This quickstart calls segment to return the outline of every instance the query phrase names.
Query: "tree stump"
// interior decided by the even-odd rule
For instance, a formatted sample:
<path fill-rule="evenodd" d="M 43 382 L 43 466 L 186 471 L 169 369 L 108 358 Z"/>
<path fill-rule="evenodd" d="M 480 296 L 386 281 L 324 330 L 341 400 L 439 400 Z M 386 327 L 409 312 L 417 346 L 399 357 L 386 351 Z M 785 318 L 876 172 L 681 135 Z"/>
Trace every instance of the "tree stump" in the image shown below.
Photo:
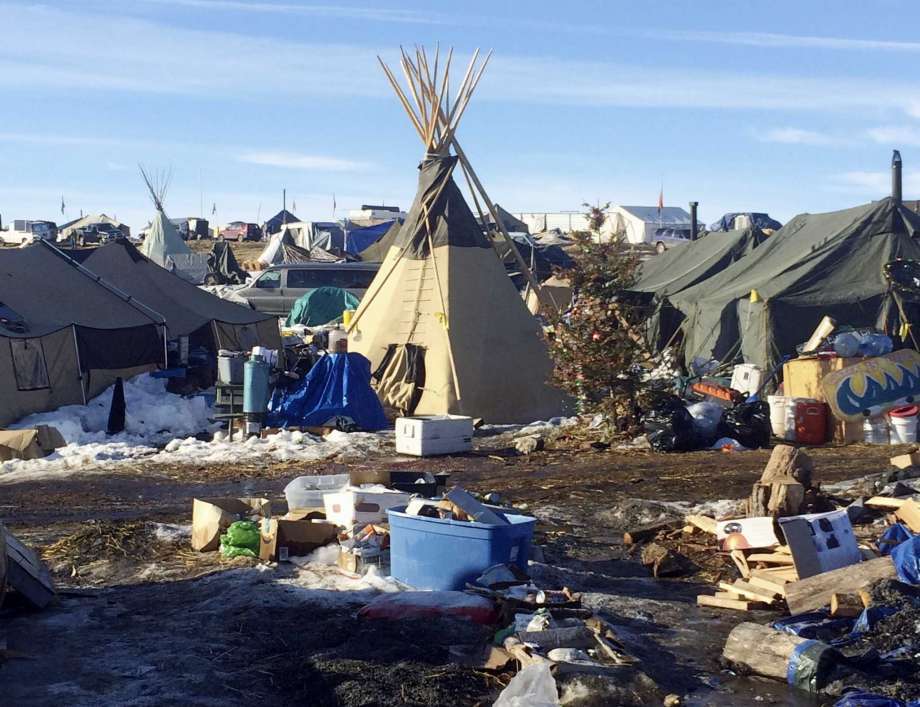
<path fill-rule="evenodd" d="M 747 505 L 747 514 L 753 517 L 764 516 L 785 517 L 799 514 L 805 497 L 805 487 L 800 483 L 790 479 L 778 480 L 768 484 L 758 482 L 753 485 L 752 493 Z"/>
<path fill-rule="evenodd" d="M 797 481 L 805 487 L 810 487 L 814 468 L 813 462 L 806 452 L 788 445 L 777 445 L 773 450 L 760 479 L 760 483 L 767 484 L 786 479 Z"/>

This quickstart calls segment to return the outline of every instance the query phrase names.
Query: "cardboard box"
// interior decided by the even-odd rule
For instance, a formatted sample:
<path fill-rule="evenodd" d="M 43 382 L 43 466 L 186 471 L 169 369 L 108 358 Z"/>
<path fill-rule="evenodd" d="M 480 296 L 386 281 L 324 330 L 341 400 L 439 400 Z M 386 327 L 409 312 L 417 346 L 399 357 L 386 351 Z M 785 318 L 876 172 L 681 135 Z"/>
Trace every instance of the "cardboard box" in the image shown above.
<path fill-rule="evenodd" d="M 445 495 L 445 499 L 449 501 L 455 506 L 462 510 L 472 521 L 493 525 L 509 525 L 508 521 L 480 502 L 473 497 L 464 489 L 458 486 L 454 488 Z"/>
<path fill-rule="evenodd" d="M 337 562 L 338 567 L 349 573 L 356 574 L 363 574 L 367 567 L 371 565 L 378 566 L 380 565 L 382 551 L 376 548 L 355 548 L 350 550 L 342 547 Z"/>
<path fill-rule="evenodd" d="M 266 517 L 271 516 L 271 502 L 264 498 L 222 498 L 200 499 L 195 498 L 193 502 L 191 547 L 195 550 L 205 552 L 219 549 L 219 537 L 233 522 L 253 516 Z"/>
<path fill-rule="evenodd" d="M 920 504 L 909 497 L 895 512 L 895 516 L 909 528 L 914 533 L 920 533 Z"/>
<path fill-rule="evenodd" d="M 900 469 L 904 469 L 916 466 L 920 466 L 920 451 L 916 451 L 909 454 L 900 455 L 890 458 L 890 464 L 896 468 Z"/>
<path fill-rule="evenodd" d="M 362 526 L 386 521 L 387 517 L 386 511 L 391 507 L 407 505 L 410 499 L 410 494 L 387 490 L 369 490 L 356 488 L 337 493 L 329 493 L 324 496 L 326 518 L 330 522 L 346 528 L 350 532 L 356 524 Z"/>
<path fill-rule="evenodd" d="M 335 541 L 338 535 L 338 528 L 333 524 L 325 522 L 316 522 L 308 520 L 266 519 L 261 526 L 261 536 L 259 558 L 263 561 L 287 561 L 291 557 L 307 555 L 320 547 Z"/>
<path fill-rule="evenodd" d="M 861 562 L 862 558 L 846 509 L 826 513 L 802 515 L 779 519 L 780 526 L 784 534 L 791 552 L 794 565 L 800 580 L 819 574 Z"/>

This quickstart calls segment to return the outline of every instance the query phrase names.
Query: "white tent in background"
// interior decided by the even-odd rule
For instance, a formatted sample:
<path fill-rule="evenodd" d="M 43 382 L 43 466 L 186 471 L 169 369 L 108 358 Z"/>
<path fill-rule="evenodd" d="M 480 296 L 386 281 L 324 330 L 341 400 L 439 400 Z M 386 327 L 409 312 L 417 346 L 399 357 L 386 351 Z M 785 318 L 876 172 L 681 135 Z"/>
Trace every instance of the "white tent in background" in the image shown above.
<path fill-rule="evenodd" d="M 548 384 L 553 367 L 537 320 L 528 311 L 484 231 L 480 200 L 494 217 L 495 211 L 453 134 L 487 61 L 477 68 L 475 55 L 453 103 L 446 99 L 451 55 L 441 76 L 430 74 L 426 57 L 420 52 L 414 61 L 403 55 L 403 67 L 415 83 L 411 93 L 418 100 L 416 112 L 386 65 L 384 69 L 424 144 L 426 154 L 420 169 L 418 191 L 413 204 L 349 326 L 349 348 L 370 358 L 377 382 L 377 391 L 384 403 L 405 414 L 468 414 L 493 423 L 529 422 L 562 414 L 563 395 Z M 477 221 L 452 176 L 458 167 L 467 178 L 481 219 Z M 523 270 L 532 279 L 527 265 L 521 262 Z"/>
<path fill-rule="evenodd" d="M 141 166 L 140 171 L 154 203 L 156 211 L 139 251 L 153 262 L 194 284 L 201 284 L 208 272 L 207 255 L 194 253 L 182 238 L 176 226 L 165 214 L 163 204 L 171 176 L 167 173 L 150 177 Z"/>

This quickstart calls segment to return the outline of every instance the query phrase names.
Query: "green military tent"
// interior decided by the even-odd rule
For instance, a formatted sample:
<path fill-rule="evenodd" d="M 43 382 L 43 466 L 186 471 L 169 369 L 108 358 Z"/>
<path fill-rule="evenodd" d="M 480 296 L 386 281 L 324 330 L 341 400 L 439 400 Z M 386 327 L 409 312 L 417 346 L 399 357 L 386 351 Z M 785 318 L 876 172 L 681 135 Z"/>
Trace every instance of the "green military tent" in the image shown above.
<path fill-rule="evenodd" d="M 689 364 L 695 359 L 714 359 L 724 362 L 743 360 L 769 369 L 808 338 L 825 314 L 831 316 L 841 324 L 878 327 L 890 331 L 897 312 L 883 269 L 885 264 L 898 258 L 920 259 L 920 216 L 890 198 L 837 212 L 798 215 L 753 252 L 716 275 L 669 297 L 672 305 L 684 315 L 685 361 Z"/>
<path fill-rule="evenodd" d="M 84 403 L 113 383 L 117 375 L 128 377 L 164 363 L 165 354 L 163 333 L 166 323 L 159 313 L 81 266 L 44 240 L 26 248 L 0 250 L 0 427 L 31 413 L 52 410 L 64 405 Z"/>
<path fill-rule="evenodd" d="M 684 316 L 671 305 L 669 297 L 707 280 L 749 254 L 767 238 L 757 227 L 734 231 L 712 233 L 695 241 L 669 249 L 663 254 L 653 256 L 641 264 L 637 281 L 629 290 L 634 293 L 641 293 L 635 300 L 643 313 L 644 329 L 651 349 L 657 351 L 671 343 Z"/>

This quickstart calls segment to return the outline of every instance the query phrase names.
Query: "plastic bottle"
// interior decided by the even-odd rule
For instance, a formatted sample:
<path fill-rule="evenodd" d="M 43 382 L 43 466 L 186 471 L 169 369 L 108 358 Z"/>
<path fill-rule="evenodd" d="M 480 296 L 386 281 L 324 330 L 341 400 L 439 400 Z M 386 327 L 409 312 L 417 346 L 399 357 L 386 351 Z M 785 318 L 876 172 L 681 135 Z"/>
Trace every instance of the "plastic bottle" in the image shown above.
<path fill-rule="evenodd" d="M 863 429 L 865 443 L 876 445 L 889 445 L 889 430 L 887 422 L 884 417 L 867 417 L 864 422 Z"/>

